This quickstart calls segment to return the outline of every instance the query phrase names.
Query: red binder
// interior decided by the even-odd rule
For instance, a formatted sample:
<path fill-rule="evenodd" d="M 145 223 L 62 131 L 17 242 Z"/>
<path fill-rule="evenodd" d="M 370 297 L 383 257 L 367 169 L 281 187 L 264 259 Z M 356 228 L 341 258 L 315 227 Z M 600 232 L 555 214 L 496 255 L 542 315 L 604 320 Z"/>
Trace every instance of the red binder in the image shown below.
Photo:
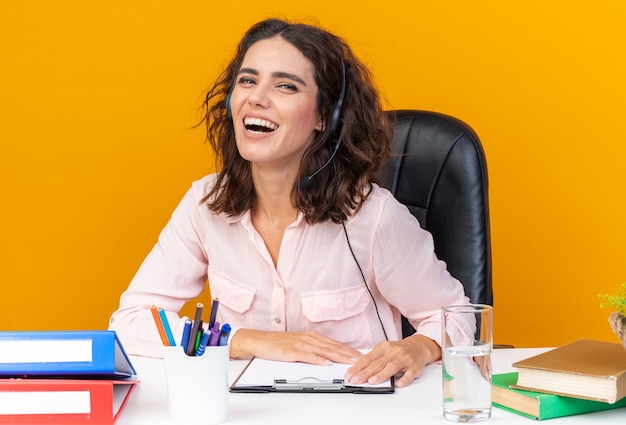
<path fill-rule="evenodd" d="M 20 424 L 39 425 L 54 424 L 73 425 L 84 424 L 113 425 L 138 380 L 105 380 L 91 379 L 87 380 L 65 379 L 32 379 L 0 379 L 0 424 Z"/>

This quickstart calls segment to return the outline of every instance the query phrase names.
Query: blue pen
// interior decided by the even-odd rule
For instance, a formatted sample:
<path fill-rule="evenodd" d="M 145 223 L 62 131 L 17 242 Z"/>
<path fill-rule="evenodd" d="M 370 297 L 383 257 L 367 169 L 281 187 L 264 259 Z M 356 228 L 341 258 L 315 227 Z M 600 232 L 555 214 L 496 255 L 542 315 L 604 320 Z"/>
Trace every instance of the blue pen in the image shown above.
<path fill-rule="evenodd" d="M 209 346 L 217 346 L 219 341 L 220 333 L 220 323 L 216 321 L 213 327 L 210 331 L 211 335 L 209 341 Z"/>
<path fill-rule="evenodd" d="M 189 319 L 185 320 L 184 328 L 181 342 L 181 346 L 182 346 L 184 351 L 186 351 L 188 346 L 189 340 L 191 334 L 192 324 L 193 322 Z"/>
<path fill-rule="evenodd" d="M 158 312 L 161 319 L 166 336 L 167 337 L 169 346 L 176 346 L 176 344 L 170 327 L 169 324 L 165 311 L 163 308 L 158 308 Z"/>
<path fill-rule="evenodd" d="M 208 332 L 204 332 L 200 340 L 200 342 L 196 351 L 195 356 L 201 356 L 204 352 L 208 342 L 209 342 L 210 337 L 210 333 Z"/>
<path fill-rule="evenodd" d="M 221 331 L 219 339 L 219 346 L 226 346 L 228 342 L 229 336 L 231 330 L 231 326 L 228 324 L 224 324 L 221 329 Z"/>

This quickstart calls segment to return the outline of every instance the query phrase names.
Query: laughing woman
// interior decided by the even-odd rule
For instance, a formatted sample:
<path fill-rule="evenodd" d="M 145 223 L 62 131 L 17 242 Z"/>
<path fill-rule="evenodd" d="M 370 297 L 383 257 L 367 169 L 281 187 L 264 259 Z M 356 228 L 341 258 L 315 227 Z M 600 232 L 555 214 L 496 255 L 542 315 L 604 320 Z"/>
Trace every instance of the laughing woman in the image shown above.
<path fill-rule="evenodd" d="M 218 322 L 231 324 L 230 358 L 252 357 L 323 364 L 330 362 L 352 363 L 345 378 L 351 383 L 377 383 L 397 374 L 396 386 L 405 386 L 421 374 L 426 364 L 441 359 L 441 326 L 439 310 L 443 305 L 468 303 L 461 284 L 448 273 L 444 263 L 436 258 L 430 234 L 421 229 L 414 216 L 387 191 L 377 185 L 375 174 L 390 156 L 392 129 L 367 69 L 340 38 L 318 27 L 272 19 L 253 25 L 240 42 L 236 53 L 206 97 L 204 122 L 220 171 L 194 182 L 174 212 L 156 244 L 121 297 L 119 309 L 112 315 L 109 328 L 117 331 L 129 353 L 159 357 L 160 341 L 150 311 L 151 304 L 163 307 L 176 334 L 182 334 L 183 320 L 178 314 L 183 304 L 201 293 L 208 278 L 211 295 L 220 299 Z M 401 315 L 407 316 L 417 333 L 402 339 Z"/>

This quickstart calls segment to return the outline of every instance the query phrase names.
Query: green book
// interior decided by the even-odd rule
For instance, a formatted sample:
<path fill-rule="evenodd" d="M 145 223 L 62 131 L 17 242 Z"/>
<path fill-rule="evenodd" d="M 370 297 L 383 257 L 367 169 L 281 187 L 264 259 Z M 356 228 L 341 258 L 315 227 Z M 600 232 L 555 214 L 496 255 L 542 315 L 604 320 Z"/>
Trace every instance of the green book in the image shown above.
<path fill-rule="evenodd" d="M 494 406 L 527 417 L 539 420 L 568 416 L 604 410 L 626 407 L 626 398 L 619 400 L 615 403 L 611 404 L 604 402 L 556 395 L 516 389 L 509 387 L 517 383 L 517 372 L 501 374 L 492 375 L 492 401 Z"/>

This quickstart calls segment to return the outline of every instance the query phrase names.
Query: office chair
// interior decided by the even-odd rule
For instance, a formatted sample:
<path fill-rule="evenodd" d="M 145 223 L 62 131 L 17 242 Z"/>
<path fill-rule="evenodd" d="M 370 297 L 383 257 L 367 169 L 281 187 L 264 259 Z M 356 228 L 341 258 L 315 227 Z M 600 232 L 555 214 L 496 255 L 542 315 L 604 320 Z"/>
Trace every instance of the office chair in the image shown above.
<path fill-rule="evenodd" d="M 436 255 L 446 263 L 451 274 L 462 283 L 471 302 L 493 305 L 487 168 L 483 149 L 478 137 L 468 125 L 453 117 L 434 112 L 410 110 L 387 111 L 394 126 L 393 155 L 379 172 L 380 181 L 418 220 L 421 226 L 432 234 Z M 413 328 L 404 317 L 402 327 L 404 337 L 415 333 Z"/>

